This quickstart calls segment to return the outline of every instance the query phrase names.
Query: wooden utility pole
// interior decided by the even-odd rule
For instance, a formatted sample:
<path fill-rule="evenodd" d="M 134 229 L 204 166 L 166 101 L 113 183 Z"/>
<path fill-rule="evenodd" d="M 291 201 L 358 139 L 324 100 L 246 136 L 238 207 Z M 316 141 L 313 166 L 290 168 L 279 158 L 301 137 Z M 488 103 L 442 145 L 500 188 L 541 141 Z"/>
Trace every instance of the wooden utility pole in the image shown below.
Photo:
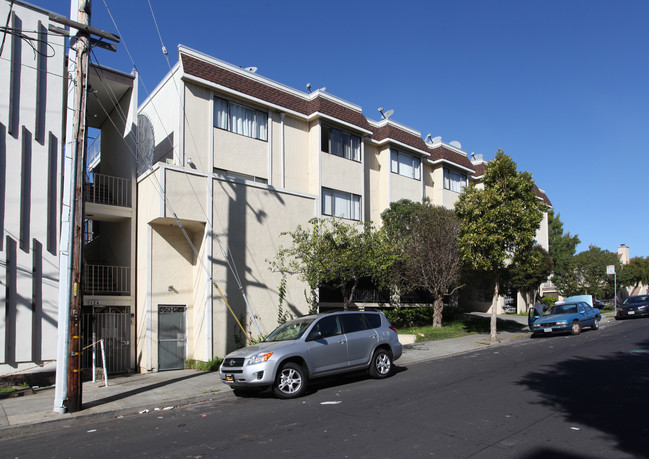
<path fill-rule="evenodd" d="M 82 261 L 83 239 L 84 205 L 83 189 L 85 172 L 86 126 L 86 118 L 88 75 L 88 67 L 90 47 L 90 34 L 83 28 L 78 30 L 74 46 L 76 50 L 76 63 L 74 101 L 75 107 L 73 123 L 74 148 L 73 167 L 75 177 L 73 217 L 72 271 L 71 278 L 72 288 L 70 306 L 70 321 L 69 334 L 70 349 L 68 369 L 68 393 L 67 408 L 69 412 L 76 412 L 82 410 L 82 373 L 81 350 L 81 310 L 83 303 Z M 78 22 L 86 26 L 90 25 L 91 0 L 79 0 Z"/>
<path fill-rule="evenodd" d="M 70 32 L 52 24 L 48 25 L 50 32 L 70 36 L 70 51 L 69 60 L 70 84 L 74 85 L 73 100 L 68 102 L 64 172 L 64 191 L 62 204 L 60 256 L 60 281 L 57 350 L 57 361 L 54 411 L 60 413 L 80 411 L 82 407 L 81 314 L 83 305 L 82 258 L 83 243 L 85 158 L 89 55 L 90 46 L 97 46 L 116 52 L 116 45 L 102 41 L 103 39 L 118 43 L 119 36 L 90 26 L 91 0 L 71 0 L 71 14 L 77 21 L 52 13 L 48 14 L 50 21 L 70 27 Z"/>

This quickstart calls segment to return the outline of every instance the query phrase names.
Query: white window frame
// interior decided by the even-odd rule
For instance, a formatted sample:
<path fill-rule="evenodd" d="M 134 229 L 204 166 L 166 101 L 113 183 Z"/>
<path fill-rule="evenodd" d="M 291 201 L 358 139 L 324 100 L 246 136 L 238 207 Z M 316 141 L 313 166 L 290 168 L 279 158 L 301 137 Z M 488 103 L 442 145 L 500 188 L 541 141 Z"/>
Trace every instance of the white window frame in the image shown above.
<path fill-rule="evenodd" d="M 215 95 L 214 100 L 214 127 L 245 136 L 263 141 L 267 141 L 268 137 L 268 113 L 242 104 L 230 101 Z"/>
<path fill-rule="evenodd" d="M 322 190 L 322 214 L 325 215 L 352 220 L 360 221 L 361 207 L 361 196 L 355 194 L 332 189 L 323 187 Z"/>
<path fill-rule="evenodd" d="M 421 180 L 421 158 L 408 154 L 392 148 L 390 150 L 391 154 L 390 165 L 391 172 L 394 173 L 417 180 Z"/>
<path fill-rule="evenodd" d="M 459 193 L 463 192 L 464 189 L 467 185 L 467 175 L 453 170 L 448 168 L 444 168 L 444 177 L 443 181 L 444 185 L 444 189 Z"/>
<path fill-rule="evenodd" d="M 361 137 L 357 135 L 326 125 L 322 125 L 323 135 L 327 134 L 327 141 L 325 145 L 324 139 L 321 139 L 321 147 L 324 152 L 350 160 L 357 162 L 361 162 Z"/>

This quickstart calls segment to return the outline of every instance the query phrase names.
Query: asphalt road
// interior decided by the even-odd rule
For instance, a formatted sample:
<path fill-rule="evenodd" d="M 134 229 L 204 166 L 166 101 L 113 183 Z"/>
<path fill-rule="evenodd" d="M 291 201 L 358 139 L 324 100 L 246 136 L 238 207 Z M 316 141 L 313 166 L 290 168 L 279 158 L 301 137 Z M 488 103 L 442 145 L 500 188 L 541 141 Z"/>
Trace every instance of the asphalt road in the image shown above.
<path fill-rule="evenodd" d="M 155 412 L 0 441 L 0 457 L 185 457 L 342 457 L 543 458 L 594 458 L 649 457 L 649 320 L 641 319 L 604 326 L 600 331 L 584 331 L 580 336 L 560 336 L 525 339 L 509 346 L 492 346 L 484 350 L 402 368 L 389 380 L 375 381 L 359 375 L 317 382 L 307 396 L 286 402 L 267 396 L 228 399 L 165 412 Z"/>

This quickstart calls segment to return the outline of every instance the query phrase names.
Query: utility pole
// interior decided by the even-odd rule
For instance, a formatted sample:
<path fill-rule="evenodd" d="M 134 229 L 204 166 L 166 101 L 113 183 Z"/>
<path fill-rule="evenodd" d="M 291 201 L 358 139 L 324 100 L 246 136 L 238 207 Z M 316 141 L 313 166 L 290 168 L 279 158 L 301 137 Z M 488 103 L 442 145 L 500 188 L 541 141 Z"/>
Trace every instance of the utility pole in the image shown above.
<path fill-rule="evenodd" d="M 84 200 L 83 194 L 85 169 L 86 126 L 89 56 L 91 44 L 115 51 L 116 46 L 91 38 L 91 34 L 117 42 L 120 38 L 115 35 L 90 27 L 91 0 L 71 0 L 71 17 L 76 12 L 77 21 L 50 14 L 50 19 L 76 29 L 76 36 L 70 38 L 70 59 L 69 64 L 73 72 L 74 96 L 72 108 L 72 129 L 67 129 L 66 148 L 71 150 L 66 155 L 63 208 L 68 210 L 70 216 L 62 215 L 62 221 L 68 222 L 62 230 L 60 255 L 61 281 L 59 300 L 59 319 L 56 388 L 54 410 L 59 413 L 80 411 L 82 407 L 81 314 L 83 303 L 82 254 L 83 246 Z M 66 34 L 66 30 L 51 26 L 49 30 Z M 62 389 L 66 385 L 67 393 Z"/>
<path fill-rule="evenodd" d="M 75 176 L 73 221 L 72 270 L 71 278 L 72 288 L 70 307 L 68 383 L 68 400 L 67 407 L 69 412 L 81 411 L 82 405 L 81 327 L 80 323 L 83 300 L 82 265 L 84 201 L 83 195 L 85 160 L 86 117 L 88 74 L 88 66 L 90 47 L 90 37 L 87 31 L 80 29 L 77 34 L 75 46 L 76 52 L 76 58 L 74 104 L 75 108 L 72 133 L 74 145 L 73 166 Z M 86 26 L 90 25 L 91 0 L 79 0 L 78 22 Z"/>

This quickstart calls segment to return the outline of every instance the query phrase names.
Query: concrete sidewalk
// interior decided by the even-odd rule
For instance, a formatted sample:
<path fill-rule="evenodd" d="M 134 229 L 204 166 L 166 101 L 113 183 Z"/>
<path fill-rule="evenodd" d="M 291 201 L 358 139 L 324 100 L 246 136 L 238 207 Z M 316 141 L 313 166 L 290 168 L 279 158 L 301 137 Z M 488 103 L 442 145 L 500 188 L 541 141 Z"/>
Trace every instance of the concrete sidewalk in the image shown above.
<path fill-rule="evenodd" d="M 113 418 L 123 416 L 143 414 L 160 410 L 169 410 L 179 406 L 219 399 L 235 397 L 229 387 L 221 383 L 218 373 L 189 370 L 177 370 L 142 374 L 137 373 L 111 378 L 105 388 L 103 382 L 83 382 L 83 409 L 76 413 L 59 414 L 53 411 L 54 387 L 39 389 L 35 394 L 12 398 L 0 399 L 0 439 L 32 432 L 87 423 L 92 420 Z M 488 335 L 480 334 L 451 339 L 406 345 L 402 357 L 396 362 L 397 366 L 405 366 L 458 354 L 487 348 L 494 345 L 504 345 L 519 339 L 529 338 L 526 316 L 501 315 L 501 319 L 518 321 L 522 326 L 518 330 L 498 332 L 499 342 L 491 344 Z"/>

